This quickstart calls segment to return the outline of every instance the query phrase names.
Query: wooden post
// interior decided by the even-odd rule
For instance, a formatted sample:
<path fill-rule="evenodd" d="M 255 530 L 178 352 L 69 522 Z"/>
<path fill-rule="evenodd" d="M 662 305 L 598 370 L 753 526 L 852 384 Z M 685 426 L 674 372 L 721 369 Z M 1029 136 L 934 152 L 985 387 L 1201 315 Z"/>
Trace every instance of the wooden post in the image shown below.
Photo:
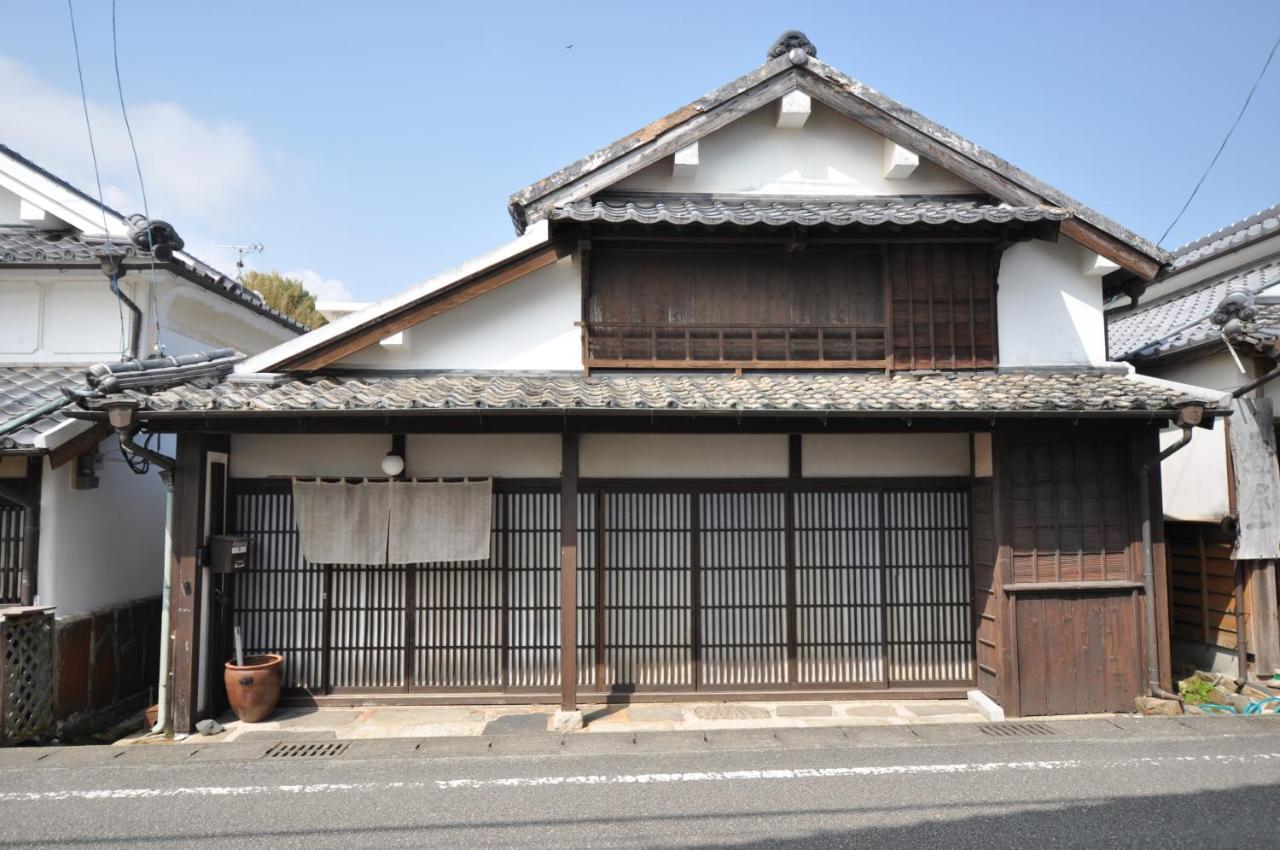
<path fill-rule="evenodd" d="M 1270 678 L 1280 667 L 1280 625 L 1277 620 L 1277 584 L 1276 565 L 1274 560 L 1247 561 L 1248 614 L 1249 646 L 1255 658 L 1255 669 L 1259 678 Z"/>
<path fill-rule="evenodd" d="M 177 438 L 176 466 L 174 478 L 170 606 L 170 629 L 171 642 L 170 679 L 171 731 L 187 735 L 193 731 L 197 713 L 200 619 L 202 606 L 200 577 L 197 555 L 202 539 L 205 446 L 203 436 L 194 434 L 180 434 Z"/>
<path fill-rule="evenodd" d="M 43 458 L 39 455 L 28 458 L 26 478 L 26 502 L 24 512 L 24 527 L 22 533 L 22 559 L 19 594 L 22 606 L 34 605 L 38 590 L 38 559 L 41 516 L 41 493 L 44 465 Z"/>
<path fill-rule="evenodd" d="M 577 505 L 579 464 L 578 437 L 577 433 L 565 433 L 562 439 L 561 510 L 561 710 L 568 712 L 577 711 L 577 534 L 578 526 Z"/>

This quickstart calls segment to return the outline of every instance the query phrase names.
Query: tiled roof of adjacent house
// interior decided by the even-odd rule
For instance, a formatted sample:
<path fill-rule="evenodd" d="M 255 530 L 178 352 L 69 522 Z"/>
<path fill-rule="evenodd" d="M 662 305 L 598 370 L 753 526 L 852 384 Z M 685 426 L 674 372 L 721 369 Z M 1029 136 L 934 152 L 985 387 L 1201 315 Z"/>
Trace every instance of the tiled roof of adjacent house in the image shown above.
<path fill-rule="evenodd" d="M 726 376 L 722 375 L 603 375 L 442 373 L 403 375 L 369 374 L 321 375 L 273 380 L 232 379 L 204 389 L 184 384 L 143 398 L 152 411 L 213 413 L 217 411 L 247 413 L 305 412 L 318 414 L 364 411 L 524 411 L 707 412 L 846 413 L 963 414 L 967 413 L 1070 414 L 1113 411 L 1171 411 L 1182 393 L 1155 380 L 1112 372 L 1059 374 L 1023 372 L 908 375 L 856 374 Z"/>
<path fill-rule="evenodd" d="M 1171 269 L 1180 270 L 1280 233 L 1280 203 L 1245 219 L 1218 230 L 1174 250 Z"/>
<path fill-rule="evenodd" d="M 1272 259 L 1252 267 L 1216 278 L 1192 289 L 1179 292 L 1132 311 L 1116 314 L 1108 320 L 1108 345 L 1111 358 L 1136 360 L 1159 356 L 1215 341 L 1220 333 L 1208 318 L 1232 286 L 1246 286 L 1258 293 L 1280 284 L 1280 259 Z M 1259 305 L 1260 320 L 1267 315 L 1268 305 Z"/>
<path fill-rule="evenodd" d="M 0 366 L 0 425 L 50 402 L 63 399 L 62 388 L 85 388 L 84 365 L 50 366 Z M 63 411 L 58 410 L 24 425 L 17 430 L 0 436 L 0 449 L 33 449 L 36 437 L 69 420 Z"/>
<path fill-rule="evenodd" d="M 555 207 L 549 216 L 554 220 L 622 222 L 719 225 L 723 224 L 746 225 L 873 225 L 956 224 L 1061 221 L 1071 216 L 1067 210 L 1046 205 L 1014 206 L 970 198 L 923 197 L 811 199 L 693 195 L 637 194 L 633 196 L 609 195 Z"/>

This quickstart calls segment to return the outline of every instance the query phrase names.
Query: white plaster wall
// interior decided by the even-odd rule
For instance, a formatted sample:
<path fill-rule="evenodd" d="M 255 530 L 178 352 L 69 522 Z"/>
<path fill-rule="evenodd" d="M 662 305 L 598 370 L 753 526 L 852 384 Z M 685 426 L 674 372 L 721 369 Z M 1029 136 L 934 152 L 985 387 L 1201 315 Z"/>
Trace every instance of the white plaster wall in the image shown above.
<path fill-rule="evenodd" d="M 802 437 L 802 472 L 805 477 L 857 477 L 968 476 L 970 472 L 970 437 L 968 433 L 927 433 L 909 434 L 894 433 L 888 434 L 807 434 Z"/>
<path fill-rule="evenodd" d="M 391 447 L 390 435 L 377 434 L 292 435 L 287 434 L 232 434 L 229 476 L 239 478 L 287 476 L 382 477 L 381 462 Z"/>
<path fill-rule="evenodd" d="M 1227 421 L 1218 421 L 1213 430 L 1194 429 L 1191 444 L 1166 460 L 1161 466 L 1164 513 L 1167 519 L 1216 522 L 1229 514 Z M 1246 371 L 1242 373 L 1228 352 L 1222 352 L 1150 370 L 1151 376 L 1219 391 L 1229 391 L 1253 379 L 1252 363 L 1244 362 Z M 1177 428 L 1161 432 L 1161 446 L 1165 447 L 1177 441 L 1179 434 Z"/>
<path fill-rule="evenodd" d="M 121 348 L 122 324 L 117 302 L 104 276 L 94 273 L 53 276 L 45 272 L 10 269 L 0 271 L 0 363 L 84 363 L 118 359 Z M 139 290 L 131 281 L 121 281 L 121 290 L 136 302 Z M 127 314 L 123 325 L 127 334 Z"/>
<path fill-rule="evenodd" d="M 1174 520 L 1217 522 L 1229 514 L 1229 495 L 1226 434 L 1228 428 L 1220 421 L 1212 430 L 1194 429 L 1191 443 L 1161 463 L 1162 498 L 1165 518 Z M 1160 435 L 1160 448 L 1165 448 L 1180 440 L 1180 429 L 1173 428 L 1162 431 Z"/>
<path fill-rule="evenodd" d="M 1252 380 L 1255 375 L 1250 361 L 1242 361 L 1246 371 L 1241 371 L 1229 353 L 1224 350 L 1210 355 L 1172 365 L 1142 370 L 1146 374 L 1163 379 L 1221 391 L 1230 391 Z"/>
<path fill-rule="evenodd" d="M 39 604 L 56 606 L 59 617 L 81 612 L 97 610 L 119 603 L 161 594 L 163 571 L 164 489 L 154 468 L 147 475 L 136 475 L 127 468 L 115 439 L 106 439 L 100 446 L 103 462 L 98 472 L 100 486 L 91 490 L 72 490 L 76 464 L 70 463 L 52 471 L 46 458 L 42 481 L 38 579 Z"/>
<path fill-rule="evenodd" d="M 406 470 L 410 476 L 427 477 L 456 477 L 557 478 L 561 471 L 561 436 L 557 434 L 410 434 L 406 440 Z"/>
<path fill-rule="evenodd" d="M 585 477 L 661 478 L 674 477 L 697 478 L 784 477 L 788 474 L 788 437 L 784 435 L 718 435 L 583 434 L 580 440 L 580 474 Z"/>
<path fill-rule="evenodd" d="M 95 271 L 57 272 L 48 270 L 0 269 L 0 363 L 54 364 L 104 362 L 118 359 L 127 336 L 130 318 L 127 311 L 123 313 L 104 276 Z M 297 334 L 224 298 L 162 271 L 158 273 L 155 289 L 161 332 L 168 353 L 181 354 L 227 346 L 246 354 L 259 353 Z M 152 350 L 156 340 L 150 272 L 131 272 L 120 280 L 121 290 L 138 305 L 143 314 L 139 351 L 144 356 Z"/>
<path fill-rule="evenodd" d="M 574 324 L 581 319 L 580 268 L 574 256 L 566 258 L 406 330 L 407 346 L 393 350 L 376 345 L 341 360 L 341 366 L 393 369 L 444 369 L 491 370 L 510 369 L 540 371 L 580 370 L 582 366 L 580 329 Z"/>
<path fill-rule="evenodd" d="M 20 198 L 12 192 L 0 187 L 0 224 L 22 224 L 20 216 Z"/>
<path fill-rule="evenodd" d="M 1081 246 L 1063 238 L 1056 243 L 1037 241 L 1018 243 L 1003 253 L 998 280 L 998 327 L 1000 366 L 1083 365 L 1101 365 L 1107 360 L 1101 281 L 1087 276 L 1081 272 Z"/>
<path fill-rule="evenodd" d="M 683 193 L 863 195 L 960 194 L 976 192 L 974 187 L 937 166 L 922 159 L 916 171 L 907 179 L 887 180 L 883 177 L 884 138 L 814 100 L 810 117 L 801 129 L 780 129 L 775 126 L 777 104 L 770 104 L 699 140 L 699 163 L 693 178 L 673 178 L 670 156 L 619 182 L 612 188 Z"/>

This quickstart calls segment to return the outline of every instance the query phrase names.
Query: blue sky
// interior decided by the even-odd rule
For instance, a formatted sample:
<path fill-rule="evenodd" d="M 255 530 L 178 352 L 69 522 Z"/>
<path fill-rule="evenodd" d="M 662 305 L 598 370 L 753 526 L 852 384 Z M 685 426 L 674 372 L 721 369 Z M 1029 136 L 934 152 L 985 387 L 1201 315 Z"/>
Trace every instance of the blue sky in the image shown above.
<path fill-rule="evenodd" d="M 323 295 L 379 299 L 514 236 L 506 208 L 508 194 L 760 64 L 768 46 L 783 29 L 803 28 L 817 45 L 820 57 L 1153 239 L 1168 225 L 1216 148 L 1280 29 L 1280 2 L 1110 2 L 1106 3 L 810 2 L 481 3 L 177 2 L 119 0 L 122 71 L 154 215 L 173 221 L 195 252 L 231 271 L 233 256 L 219 244 L 261 242 L 267 249 L 252 264 L 301 274 Z M 0 139 L 88 190 L 93 188 L 65 4 L 6 2 L 0 32 Z M 1280 66 L 1276 62 L 1206 186 L 1165 244 L 1173 247 L 1280 201 Z M 116 102 L 108 0 L 76 0 L 77 21 L 108 200 L 128 212 L 142 209 Z"/>

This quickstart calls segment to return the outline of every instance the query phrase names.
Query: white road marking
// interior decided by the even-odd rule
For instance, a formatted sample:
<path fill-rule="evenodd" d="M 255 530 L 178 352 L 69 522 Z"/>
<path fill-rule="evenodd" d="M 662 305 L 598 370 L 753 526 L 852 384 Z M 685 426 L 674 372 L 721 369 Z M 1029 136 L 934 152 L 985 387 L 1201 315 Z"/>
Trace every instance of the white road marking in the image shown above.
<path fill-rule="evenodd" d="M 475 779 L 465 778 L 424 782 L 376 782 L 150 788 L 82 789 L 0 793 L 0 803 L 78 800 L 125 800 L 184 797 L 233 797 L 266 795 L 333 794 L 411 790 L 450 790 L 487 788 L 550 787 L 568 785 L 631 785 L 700 782 L 825 779 L 872 777 L 986 773 L 1006 771 L 1048 771 L 1092 767 L 1103 769 L 1146 767 L 1164 767 L 1183 764 L 1243 764 L 1266 761 L 1280 762 L 1280 753 L 1255 753 L 1240 755 L 1221 755 L 1142 757 L 1089 763 L 1078 759 L 1039 761 L 873 766 L 602 775 L 580 775 Z"/>

